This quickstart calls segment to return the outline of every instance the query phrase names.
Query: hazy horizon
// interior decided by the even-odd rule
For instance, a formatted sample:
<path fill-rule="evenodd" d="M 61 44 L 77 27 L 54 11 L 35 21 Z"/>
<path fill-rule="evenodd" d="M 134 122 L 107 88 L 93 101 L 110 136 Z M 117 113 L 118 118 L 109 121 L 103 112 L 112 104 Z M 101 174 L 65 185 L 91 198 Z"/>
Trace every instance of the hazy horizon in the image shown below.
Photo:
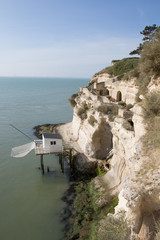
<path fill-rule="evenodd" d="M 75 77 L 77 76 L 73 77 L 75 76 L 69 77 L 70 76 L 66 77 L 57 76 L 59 77 L 55 76 L 0 76 L 0 80 L 2 78 L 45 78 L 43 79 L 47 78 L 60 79 L 78 79 L 76 80 L 83 79 L 91 79 L 88 77 Z"/>

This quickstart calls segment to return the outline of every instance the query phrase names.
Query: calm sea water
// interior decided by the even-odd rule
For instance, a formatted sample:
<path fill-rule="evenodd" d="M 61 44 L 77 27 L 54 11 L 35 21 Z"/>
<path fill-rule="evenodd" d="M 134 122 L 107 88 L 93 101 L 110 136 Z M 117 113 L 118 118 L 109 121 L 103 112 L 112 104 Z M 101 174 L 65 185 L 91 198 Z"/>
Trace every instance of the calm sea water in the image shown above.
<path fill-rule="evenodd" d="M 9 126 L 10 122 L 35 140 L 32 129 L 35 125 L 47 123 L 55 123 L 68 122 L 72 121 L 72 109 L 69 104 L 67 99 L 74 93 L 78 91 L 79 87 L 87 85 L 89 79 L 32 78 L 1 78 L 0 79 L 0 239 L 5 240 L 58 240 L 63 237 L 63 225 L 60 221 L 60 214 L 65 204 L 60 200 L 63 194 L 69 185 L 67 170 L 64 175 L 61 173 L 57 157 L 53 155 L 44 156 L 44 165 L 53 168 L 56 172 L 47 174 L 43 176 L 38 168 L 40 165 L 40 159 L 32 152 L 23 158 L 10 158 L 11 148 L 17 146 L 30 142 L 27 138 L 17 131 Z"/>

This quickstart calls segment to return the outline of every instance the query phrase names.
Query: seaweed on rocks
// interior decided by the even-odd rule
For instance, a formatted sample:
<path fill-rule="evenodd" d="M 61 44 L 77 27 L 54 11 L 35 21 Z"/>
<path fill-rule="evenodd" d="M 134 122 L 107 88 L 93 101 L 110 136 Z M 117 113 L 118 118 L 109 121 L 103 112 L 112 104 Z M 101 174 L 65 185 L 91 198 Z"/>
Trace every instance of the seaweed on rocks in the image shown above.
<path fill-rule="evenodd" d="M 67 237 L 67 233 L 68 233 L 71 227 L 71 221 L 70 221 L 72 217 L 72 210 L 74 201 L 76 194 L 76 190 L 75 190 L 77 185 L 79 184 L 75 182 L 76 183 L 71 183 L 68 189 L 66 190 L 61 199 L 65 204 L 65 206 L 63 210 L 61 211 L 60 215 L 60 219 L 63 224 L 64 222 L 64 227 L 63 232 L 64 230 L 64 235 L 65 239 Z"/>
<path fill-rule="evenodd" d="M 94 210 L 91 204 L 91 200 L 90 195 L 88 190 L 88 186 L 90 182 L 89 180 L 87 181 L 82 181 L 78 182 L 75 186 L 74 201 L 73 201 L 71 214 L 72 214 L 69 220 L 70 224 L 70 228 L 68 228 L 68 231 L 65 237 L 66 237 L 65 240 L 71 240 L 82 239 L 88 236 L 89 236 L 90 228 L 90 223 L 92 222 L 94 213 Z"/>

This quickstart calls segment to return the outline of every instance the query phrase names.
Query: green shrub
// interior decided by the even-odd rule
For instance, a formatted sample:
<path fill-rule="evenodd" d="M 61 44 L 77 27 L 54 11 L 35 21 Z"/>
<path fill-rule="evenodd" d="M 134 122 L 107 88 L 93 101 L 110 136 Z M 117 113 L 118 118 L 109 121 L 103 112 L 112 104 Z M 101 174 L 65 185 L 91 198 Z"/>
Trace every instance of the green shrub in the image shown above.
<path fill-rule="evenodd" d="M 70 97 L 73 99 L 75 99 L 78 95 L 78 93 L 74 94 Z"/>
<path fill-rule="evenodd" d="M 119 100 L 118 105 L 125 106 L 126 106 L 126 103 L 124 101 L 120 101 Z"/>
<path fill-rule="evenodd" d="M 100 112 L 105 113 L 103 114 L 108 114 L 108 105 L 106 104 L 102 104 L 104 105 L 100 105 L 97 110 Z"/>
<path fill-rule="evenodd" d="M 87 116 L 87 112 L 89 108 L 88 107 L 88 106 L 85 101 L 82 103 L 83 109 L 84 107 L 84 111 L 86 114 Z"/>
<path fill-rule="evenodd" d="M 127 111 L 131 109 L 132 107 L 133 109 L 133 105 L 132 104 L 128 104 L 127 103 L 126 108 Z"/>
<path fill-rule="evenodd" d="M 68 99 L 68 100 L 70 104 L 73 108 L 75 107 L 77 103 L 76 103 L 75 99 L 78 95 L 78 93 L 76 94 L 74 94 L 71 96 L 72 97 Z"/>
<path fill-rule="evenodd" d="M 95 123 L 97 123 L 97 121 L 93 115 L 92 114 L 88 120 L 89 124 L 92 126 L 94 126 Z"/>
<path fill-rule="evenodd" d="M 112 64 L 114 64 L 120 61 L 121 60 L 112 60 Z"/>
<path fill-rule="evenodd" d="M 118 62 L 113 65 L 111 70 L 109 71 L 111 71 L 113 76 L 116 76 L 121 75 L 132 70 L 132 69 L 136 68 L 138 64 L 139 58 L 126 58 L 122 59 L 122 60 Z"/>
<path fill-rule="evenodd" d="M 118 204 L 119 198 L 118 200 L 118 196 L 117 196 L 113 198 L 109 203 L 106 210 L 105 209 L 107 215 L 109 213 L 114 214 L 115 212 L 115 208 Z"/>
<path fill-rule="evenodd" d="M 110 114 L 116 116 L 118 113 L 118 106 L 115 104 L 103 104 L 99 106 L 97 110 L 102 113 L 106 114 Z"/>
<path fill-rule="evenodd" d="M 125 58 L 121 60 L 116 60 L 112 66 L 108 67 L 105 68 L 100 71 L 101 72 L 96 73 L 96 75 L 106 73 L 111 74 L 109 75 L 114 76 L 123 75 L 125 73 L 130 71 L 134 69 L 138 66 L 139 58 L 135 57 L 130 57 L 132 58 Z"/>
<path fill-rule="evenodd" d="M 85 108 L 85 113 L 87 117 L 88 108 L 89 107 Z"/>
<path fill-rule="evenodd" d="M 71 98 L 68 99 L 68 100 L 71 106 L 74 108 L 76 105 L 77 104 L 75 100 Z"/>
<path fill-rule="evenodd" d="M 111 97 L 110 95 L 106 95 L 106 96 L 109 100 Z"/>
<path fill-rule="evenodd" d="M 87 118 L 86 111 L 84 108 L 79 108 L 77 112 L 77 115 L 83 120 Z"/>
<path fill-rule="evenodd" d="M 106 172 L 98 166 L 96 170 L 96 172 L 97 176 L 101 176 L 105 174 Z"/>

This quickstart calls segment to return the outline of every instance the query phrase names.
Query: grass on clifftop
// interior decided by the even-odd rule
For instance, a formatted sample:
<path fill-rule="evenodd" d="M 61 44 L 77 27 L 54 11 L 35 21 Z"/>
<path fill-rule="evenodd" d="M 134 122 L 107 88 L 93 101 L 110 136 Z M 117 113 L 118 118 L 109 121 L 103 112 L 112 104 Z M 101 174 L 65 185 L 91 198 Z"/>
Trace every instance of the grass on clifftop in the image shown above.
<path fill-rule="evenodd" d="M 139 58 L 135 57 L 131 57 L 133 58 L 125 58 L 121 60 L 115 62 L 114 60 L 114 65 L 113 65 L 109 67 L 107 67 L 101 70 L 100 72 L 96 73 L 96 75 L 106 73 L 110 74 L 111 76 L 112 77 L 120 75 L 124 75 L 123 74 L 128 72 L 134 69 L 138 66 Z"/>

